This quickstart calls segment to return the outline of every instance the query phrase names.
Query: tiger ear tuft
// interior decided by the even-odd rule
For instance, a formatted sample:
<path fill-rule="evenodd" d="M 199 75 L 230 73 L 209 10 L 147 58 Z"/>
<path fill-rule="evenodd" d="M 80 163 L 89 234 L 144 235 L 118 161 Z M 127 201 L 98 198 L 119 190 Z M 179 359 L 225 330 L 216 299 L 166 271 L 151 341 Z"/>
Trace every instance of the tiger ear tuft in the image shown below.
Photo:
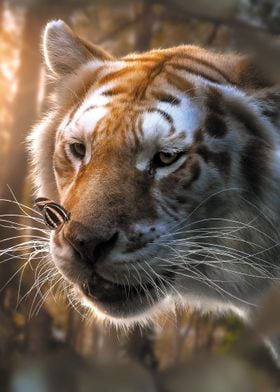
<path fill-rule="evenodd" d="M 54 20 L 47 24 L 43 34 L 43 52 L 46 65 L 53 75 L 58 76 L 63 76 L 72 73 L 84 64 L 92 60 L 97 60 L 102 61 L 113 60 L 112 56 L 100 48 L 83 39 L 76 35 L 68 25 L 61 20 Z"/>

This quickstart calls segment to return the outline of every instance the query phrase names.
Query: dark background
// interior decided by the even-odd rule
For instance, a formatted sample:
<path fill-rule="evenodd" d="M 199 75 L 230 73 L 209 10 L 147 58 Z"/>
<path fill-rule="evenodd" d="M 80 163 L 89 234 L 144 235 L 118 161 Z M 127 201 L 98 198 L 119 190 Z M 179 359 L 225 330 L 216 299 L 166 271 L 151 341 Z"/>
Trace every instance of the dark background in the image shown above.
<path fill-rule="evenodd" d="M 261 349 L 255 332 L 247 331 L 234 316 L 221 317 L 203 316 L 180 309 L 174 314 L 161 316 L 153 326 L 126 331 L 82 318 L 77 304 L 69 304 L 62 291 L 53 279 L 52 273 L 39 252 L 44 234 L 31 228 L 38 225 L 35 212 L 18 205 L 14 199 L 32 208 L 31 186 L 25 149 L 25 138 L 34 123 L 48 110 L 49 102 L 46 98 L 52 91 L 52 83 L 44 84 L 44 71 L 40 49 L 40 33 L 48 20 L 61 18 L 83 36 L 118 56 L 134 51 L 144 51 L 150 48 L 167 47 L 182 44 L 195 44 L 223 51 L 237 51 L 254 55 L 258 64 L 276 82 L 280 82 L 280 0 L 264 0 L 122 0 L 0 0 L 0 236 L 0 390 L 25 391 L 152 391 L 157 389 L 164 391 L 274 391 L 278 372 L 270 360 L 266 350 Z M 280 313 L 280 303 L 276 301 L 269 315 Z M 266 327 L 264 319 L 269 319 L 259 314 Z"/>

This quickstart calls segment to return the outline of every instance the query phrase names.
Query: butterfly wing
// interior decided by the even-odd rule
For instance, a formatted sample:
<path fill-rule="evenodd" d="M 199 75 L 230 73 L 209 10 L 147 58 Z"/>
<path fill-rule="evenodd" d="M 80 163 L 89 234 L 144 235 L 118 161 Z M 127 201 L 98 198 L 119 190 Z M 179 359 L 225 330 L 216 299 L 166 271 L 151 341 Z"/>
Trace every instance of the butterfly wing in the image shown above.
<path fill-rule="evenodd" d="M 55 230 L 63 226 L 70 218 L 70 213 L 68 212 L 59 204 L 46 198 L 40 197 L 35 200 L 35 203 L 38 208 L 42 214 L 43 217 L 46 224 L 51 230 Z"/>

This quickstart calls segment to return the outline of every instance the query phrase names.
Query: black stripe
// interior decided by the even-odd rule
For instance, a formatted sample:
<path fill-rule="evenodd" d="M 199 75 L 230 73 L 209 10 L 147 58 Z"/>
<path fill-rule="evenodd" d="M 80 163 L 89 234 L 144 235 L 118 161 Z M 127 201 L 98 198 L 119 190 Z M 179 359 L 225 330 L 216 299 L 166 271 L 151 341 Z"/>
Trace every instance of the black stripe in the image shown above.
<path fill-rule="evenodd" d="M 64 220 L 65 221 L 69 220 L 70 217 L 68 212 L 60 205 L 56 203 L 52 202 L 53 203 L 49 203 L 48 206 L 50 208 L 57 212 Z"/>
<path fill-rule="evenodd" d="M 58 225 L 54 222 L 48 212 L 44 210 L 44 217 L 46 225 L 51 229 L 56 229 L 58 228 L 60 224 Z"/>
<path fill-rule="evenodd" d="M 155 108 L 151 108 L 153 109 L 149 109 L 148 112 L 153 113 L 151 112 L 156 112 L 158 113 L 169 122 L 169 124 L 173 126 L 174 122 L 172 117 L 166 112 L 163 110 Z"/>
<path fill-rule="evenodd" d="M 53 209 L 48 206 L 46 206 L 44 210 L 44 212 L 45 216 L 49 218 L 54 224 L 54 225 L 58 226 L 64 223 L 64 221 L 63 217 L 59 214 Z"/>
<path fill-rule="evenodd" d="M 47 203 L 51 202 L 48 198 L 40 197 L 36 199 L 35 200 L 35 204 L 39 210 L 41 213 L 43 209 Z"/>
<path fill-rule="evenodd" d="M 199 59 L 191 56 L 186 55 L 188 56 L 184 56 L 183 60 L 187 59 L 199 64 L 203 66 L 207 69 L 207 68 L 215 72 L 220 76 L 226 81 L 231 84 L 236 84 L 235 82 L 231 80 L 229 76 L 220 69 L 211 63 L 203 59 Z M 215 79 L 201 71 L 199 71 L 194 68 L 193 68 L 191 63 L 187 65 L 183 63 L 170 63 L 171 66 L 175 69 L 180 70 L 184 70 L 188 72 L 197 74 L 201 74 L 201 76 L 207 79 L 215 81 L 217 83 L 219 83 L 219 81 Z"/>
<path fill-rule="evenodd" d="M 162 102 L 168 103 L 172 105 L 179 105 L 181 102 L 181 100 L 173 95 L 161 91 L 159 92 L 154 92 L 152 93 L 153 97 Z"/>
<path fill-rule="evenodd" d="M 42 214 L 46 224 L 50 229 L 56 229 L 60 226 L 62 225 L 70 219 L 70 213 L 69 213 L 60 205 L 52 201 L 47 198 L 40 197 L 35 200 L 36 205 Z"/>

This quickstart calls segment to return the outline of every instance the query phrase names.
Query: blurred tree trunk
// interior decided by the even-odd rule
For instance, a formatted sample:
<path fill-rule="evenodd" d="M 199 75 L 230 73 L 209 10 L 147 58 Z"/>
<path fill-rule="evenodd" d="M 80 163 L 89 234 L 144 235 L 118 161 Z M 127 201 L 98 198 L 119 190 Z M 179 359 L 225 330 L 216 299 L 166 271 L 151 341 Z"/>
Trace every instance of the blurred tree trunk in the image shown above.
<path fill-rule="evenodd" d="M 37 96 L 39 81 L 41 62 L 41 57 L 39 44 L 42 28 L 48 17 L 45 13 L 41 14 L 36 3 L 27 9 L 25 19 L 22 36 L 22 46 L 20 54 L 20 64 L 17 75 L 17 91 L 13 106 L 13 122 L 10 130 L 11 138 L 11 143 L 9 151 L 7 155 L 4 179 L 1 194 L 1 198 L 11 200 L 12 198 L 8 184 L 19 201 L 21 201 L 27 172 L 27 162 L 25 150 L 25 138 L 35 119 L 37 114 Z M 0 205 L 0 214 L 10 214 L 18 212 L 13 203 L 2 202 Z M 6 263 L 5 268 L 1 268 L 0 281 L 1 288 L 7 280 L 7 277 L 11 274 L 11 270 Z M 15 231 L 11 231 L 8 229 L 1 228 L 0 235 L 0 240 L 15 235 Z M 11 246 L 13 242 L 5 241 L 5 247 Z"/>
<path fill-rule="evenodd" d="M 214 1 L 210 0 L 198 0 L 194 1 L 178 0 L 155 0 L 155 2 L 165 5 L 170 15 L 173 19 L 192 18 L 198 19 L 202 21 L 206 21 L 228 25 L 232 27 L 243 27 L 246 31 L 250 30 L 257 31 L 266 31 L 272 34 L 278 35 L 280 31 L 280 12 L 279 1 L 263 0 L 250 0 L 246 1 L 236 0 L 218 0 Z"/>
<path fill-rule="evenodd" d="M 4 0 L 0 0 L 0 31 L 2 30 L 3 26 L 3 20 L 4 4 Z"/>
<path fill-rule="evenodd" d="M 21 199 L 26 173 L 25 139 L 27 134 L 37 115 L 37 95 L 39 83 L 41 61 L 40 46 L 40 37 L 43 26 L 48 17 L 39 13 L 38 6 L 32 6 L 26 11 L 25 21 L 22 36 L 22 46 L 20 54 L 20 64 L 17 76 L 18 83 L 16 96 L 14 101 L 13 114 L 13 123 L 10 132 L 12 141 L 6 164 L 6 176 L 2 193 L 3 197 L 10 198 L 11 195 L 5 184 L 9 184 L 16 196 Z"/>
<path fill-rule="evenodd" d="M 34 1 L 22 6 L 26 7 L 22 38 L 22 45 L 19 57 L 19 67 L 17 73 L 17 90 L 13 104 L 13 120 L 10 130 L 11 140 L 10 147 L 5 164 L 3 185 L 0 189 L 0 198 L 9 200 L 13 199 L 8 184 L 19 202 L 24 202 L 25 189 L 27 185 L 27 161 L 25 139 L 41 110 L 47 109 L 43 102 L 40 107 L 38 100 L 39 85 L 41 80 L 42 60 L 40 45 L 42 30 L 46 22 L 52 18 L 55 13 L 67 18 L 72 10 L 70 6 L 65 13 L 64 2 L 43 6 L 40 1 Z M 0 273 L 0 290 L 9 282 L 0 295 L 0 305 L 6 314 L 7 320 L 11 320 L 9 334 L 6 338 L 5 349 L 9 352 L 13 339 L 14 334 L 13 315 L 16 310 L 19 285 L 18 279 L 9 280 L 20 265 L 12 254 L 1 255 L 1 250 L 19 243 L 22 239 L 8 239 L 18 234 L 14 229 L 0 227 L 0 241 L 6 240 L 0 244 L 0 262 L 7 258 L 11 258 L 7 263 L 3 264 Z M 25 326 L 24 339 L 25 348 L 32 354 L 38 354 L 46 351 L 52 336 L 52 320 L 45 310 L 41 309 L 39 314 L 26 322 Z M 16 214 L 21 213 L 15 204 L 1 201 L 0 206 L 0 215 Z M 22 314 L 29 314 L 32 304 L 32 296 L 29 296 L 20 307 Z M 20 218 L 13 218 L 15 222 L 20 222 Z M 49 86 L 45 89 L 45 93 L 49 93 Z M 5 0 L 0 0 L 0 4 Z"/>
<path fill-rule="evenodd" d="M 126 346 L 126 351 L 130 358 L 134 360 L 147 369 L 154 376 L 158 369 L 159 363 L 155 353 L 154 348 L 153 328 L 149 327 L 144 328 L 139 326 L 135 326 L 132 330 L 128 337 L 128 340 Z"/>
<path fill-rule="evenodd" d="M 139 25 L 136 31 L 135 48 L 138 51 L 145 51 L 149 49 L 152 36 L 153 24 L 154 19 L 153 10 L 153 4 L 154 3 L 149 0 L 142 0 L 142 12 L 141 12 Z"/>
<path fill-rule="evenodd" d="M 49 351 L 50 342 L 52 334 L 51 335 L 52 323 L 52 319 L 45 309 L 41 308 L 39 314 L 33 317 L 33 319 L 28 321 L 26 325 L 25 339 L 26 345 L 26 351 L 33 355 L 40 355 L 45 354 Z M 31 310 L 27 309 L 26 314 Z"/>

